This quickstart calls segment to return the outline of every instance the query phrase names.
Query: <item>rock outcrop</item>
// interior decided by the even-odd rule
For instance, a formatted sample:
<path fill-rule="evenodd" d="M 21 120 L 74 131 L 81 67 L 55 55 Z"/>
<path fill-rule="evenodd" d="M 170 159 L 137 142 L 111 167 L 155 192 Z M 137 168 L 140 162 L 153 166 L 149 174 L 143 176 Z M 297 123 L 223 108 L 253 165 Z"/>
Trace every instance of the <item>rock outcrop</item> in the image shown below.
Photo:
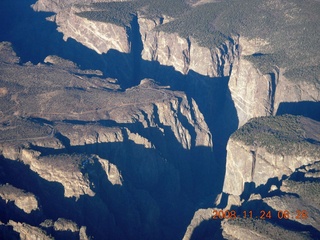
<path fill-rule="evenodd" d="M 12 226 L 14 231 L 19 233 L 20 237 L 20 239 L 26 239 L 24 240 L 31 239 L 35 239 L 52 240 L 53 238 L 48 236 L 43 230 L 37 227 L 32 226 L 28 224 L 24 223 L 17 222 L 10 220 L 8 224 L 10 226 Z"/>
<path fill-rule="evenodd" d="M 194 231 L 202 224 L 206 221 L 211 221 L 213 215 L 212 214 L 212 210 L 214 210 L 210 208 L 208 209 L 200 209 L 196 211 L 189 225 L 188 226 L 186 231 L 183 237 L 183 240 L 188 240 L 193 238 Z"/>
<path fill-rule="evenodd" d="M 38 202 L 34 194 L 30 193 L 28 193 L 9 184 L 5 184 L 7 185 L 1 185 L 0 188 L 0 197 L 7 202 L 12 201 L 13 201 L 16 206 L 21 209 L 25 212 L 29 214 L 33 211 L 38 209 Z"/>
<path fill-rule="evenodd" d="M 59 27 L 58 26 L 58 31 L 63 33 L 64 37 L 63 38 L 66 42 L 68 38 L 72 38 L 81 43 L 87 47 L 94 50 L 99 54 L 106 53 L 111 49 L 117 50 L 117 51 L 125 53 L 130 53 L 130 43 L 128 39 L 128 33 L 125 27 L 122 27 L 115 24 L 92 21 L 86 19 L 78 16 L 75 14 L 80 11 L 77 7 L 73 6 L 71 7 L 59 12 L 55 17 L 55 21 Z"/>
<path fill-rule="evenodd" d="M 157 19 L 150 19 L 139 15 L 138 18 L 139 27 L 142 41 L 143 49 L 141 54 L 142 60 L 157 61 L 162 65 L 167 66 L 173 66 L 175 70 L 186 75 L 191 70 L 204 76 L 215 77 L 230 76 L 233 63 L 238 56 L 238 48 L 237 37 L 235 40 L 231 39 L 220 46 L 211 49 L 201 46 L 197 42 L 197 40 L 191 37 L 185 38 L 181 37 L 178 33 L 170 33 L 158 30 L 157 27 L 167 22 Z"/>
<path fill-rule="evenodd" d="M 79 228 L 78 228 L 77 224 L 67 219 L 59 218 L 54 222 L 53 226 L 56 231 L 64 231 L 79 232 Z"/>
<path fill-rule="evenodd" d="M 317 143 L 319 140 L 319 131 L 314 131 L 319 128 L 319 122 L 307 118 L 288 116 L 258 118 L 250 121 L 236 132 L 230 139 L 227 146 L 227 153 L 226 174 L 223 191 L 230 195 L 230 204 L 241 205 L 240 196 L 247 191 L 246 185 L 252 184 L 256 187 L 267 184 L 268 180 L 274 178 L 280 179 L 284 176 L 288 176 L 294 172 L 299 167 L 313 163 L 319 160 L 319 146 Z"/>
<path fill-rule="evenodd" d="M 229 87 L 236 108 L 239 121 L 239 127 L 246 123 L 251 118 L 263 116 L 271 116 L 276 114 L 280 104 L 283 102 L 291 102 L 308 101 L 317 102 L 320 100 L 319 95 L 319 91 L 320 87 L 319 82 L 315 82 L 307 78 L 302 78 L 294 81 L 285 76 L 285 69 L 275 66 L 267 72 L 263 72 L 251 61 L 246 58 L 262 51 L 269 43 L 260 39 L 255 39 L 249 40 L 243 37 L 239 37 L 239 45 L 240 51 L 238 60 L 233 65 L 233 70 L 230 76 Z"/>

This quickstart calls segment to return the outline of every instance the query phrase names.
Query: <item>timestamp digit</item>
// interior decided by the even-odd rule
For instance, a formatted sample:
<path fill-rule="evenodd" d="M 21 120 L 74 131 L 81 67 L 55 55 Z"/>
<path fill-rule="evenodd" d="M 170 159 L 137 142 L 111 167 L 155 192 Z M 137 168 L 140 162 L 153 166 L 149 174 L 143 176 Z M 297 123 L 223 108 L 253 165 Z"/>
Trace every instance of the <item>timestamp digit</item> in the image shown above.
<path fill-rule="evenodd" d="M 229 217 L 233 219 L 236 219 L 237 217 L 236 211 L 235 210 L 231 210 L 233 211 L 230 211 Z"/>
<path fill-rule="evenodd" d="M 219 214 L 218 212 L 219 219 L 224 219 L 225 218 L 225 214 L 223 210 L 219 210 Z"/>
<path fill-rule="evenodd" d="M 290 212 L 287 210 L 283 211 L 279 210 L 277 216 L 278 214 L 278 219 L 284 219 L 282 218 L 286 219 L 289 219 L 290 217 Z"/>
<path fill-rule="evenodd" d="M 295 218 L 298 219 L 307 219 L 308 217 L 308 212 L 305 210 L 297 210 L 296 212 L 297 214 Z"/>
<path fill-rule="evenodd" d="M 271 211 L 267 211 L 267 213 L 265 210 L 261 210 L 260 212 L 261 216 L 260 214 L 260 219 L 265 219 L 266 218 L 271 219 Z"/>
<path fill-rule="evenodd" d="M 243 211 L 243 218 L 247 218 L 247 211 Z M 249 218 L 252 218 L 252 211 L 249 211 Z"/>
<path fill-rule="evenodd" d="M 219 212 L 217 210 L 213 210 L 213 214 L 212 218 L 215 219 L 217 219 L 218 215 L 217 213 Z"/>

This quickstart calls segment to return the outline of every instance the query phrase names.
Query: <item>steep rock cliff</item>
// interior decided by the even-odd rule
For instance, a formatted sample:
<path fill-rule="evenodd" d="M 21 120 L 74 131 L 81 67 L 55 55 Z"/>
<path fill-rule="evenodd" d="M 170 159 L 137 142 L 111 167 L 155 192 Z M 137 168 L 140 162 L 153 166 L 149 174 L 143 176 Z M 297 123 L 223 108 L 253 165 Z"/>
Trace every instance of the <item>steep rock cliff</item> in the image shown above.
<path fill-rule="evenodd" d="M 227 146 L 227 154 L 226 173 L 223 192 L 230 194 L 230 204 L 241 205 L 240 196 L 250 189 L 245 189 L 246 185 L 252 183 L 256 187 L 267 183 L 269 179 L 274 178 L 281 179 L 284 175 L 288 176 L 301 166 L 307 165 L 319 160 L 319 144 L 318 146 L 319 136 L 319 122 L 304 117 L 282 116 L 277 117 L 259 118 L 250 121 L 236 132 L 230 139 Z"/>
<path fill-rule="evenodd" d="M 232 38 L 221 45 L 210 48 L 199 45 L 197 40 L 191 37 L 186 38 L 182 37 L 177 33 L 171 33 L 158 30 L 157 27 L 172 20 L 166 17 L 158 18 L 151 18 L 139 13 L 138 14 L 138 21 L 139 33 L 141 36 L 142 47 L 141 58 L 148 61 L 156 61 L 165 66 L 173 66 L 176 71 L 186 74 L 191 70 L 205 76 L 214 77 L 230 76 L 233 63 L 238 56 L 238 43 L 237 37 Z M 76 13 L 92 11 L 92 14 L 99 9 L 87 7 L 79 7 L 73 6 L 59 12 L 53 19 L 58 24 L 58 30 L 64 34 L 64 39 L 72 38 L 100 54 L 108 52 L 108 50 L 113 49 L 123 53 L 129 53 L 133 44 L 131 38 L 132 33 L 127 29 L 132 29 L 132 26 L 123 26 L 109 22 L 103 22 L 103 18 L 98 21 L 90 20 L 90 17 L 79 17 Z"/>
<path fill-rule="evenodd" d="M 61 11 L 54 17 L 55 21 L 59 27 L 58 26 L 58 31 L 63 33 L 64 37 L 62 38 L 66 41 L 68 38 L 72 38 L 100 54 L 108 52 L 111 49 L 126 53 L 130 52 L 130 43 L 128 40 L 128 34 L 126 28 L 114 24 L 108 23 L 99 22 L 91 21 L 76 15 L 77 12 L 86 10 L 90 10 L 90 8 L 80 9 L 75 6 L 72 6 Z"/>
<path fill-rule="evenodd" d="M 138 20 L 143 47 L 142 56 L 142 60 L 157 61 L 162 65 L 169 66 L 173 66 L 175 70 L 180 72 L 183 74 L 187 74 L 191 70 L 204 76 L 215 77 L 229 76 L 231 72 L 233 61 L 238 57 L 238 51 L 237 38 L 231 39 L 220 46 L 214 47 L 212 49 L 201 46 L 197 43 L 197 40 L 191 37 L 185 38 L 181 37 L 178 33 L 171 33 L 158 30 L 156 27 L 167 22 L 162 19 L 150 19 L 139 15 Z"/>
<path fill-rule="evenodd" d="M 283 68 L 279 68 L 276 64 L 267 70 L 261 71 L 253 62 L 248 60 L 247 56 L 252 56 L 259 55 L 261 51 L 265 51 L 266 46 L 270 47 L 270 43 L 262 39 L 248 39 L 244 37 L 240 37 L 239 42 L 239 47 L 241 50 L 238 59 L 233 66 L 233 70 L 230 77 L 229 88 L 236 108 L 239 121 L 239 127 L 246 123 L 250 119 L 255 117 L 275 115 L 276 114 L 280 104 L 284 102 L 293 102 L 306 101 L 319 102 L 319 91 L 320 87 L 319 82 L 312 80 L 312 76 L 305 76 L 297 80 L 289 79 L 285 76 L 286 70 Z"/>

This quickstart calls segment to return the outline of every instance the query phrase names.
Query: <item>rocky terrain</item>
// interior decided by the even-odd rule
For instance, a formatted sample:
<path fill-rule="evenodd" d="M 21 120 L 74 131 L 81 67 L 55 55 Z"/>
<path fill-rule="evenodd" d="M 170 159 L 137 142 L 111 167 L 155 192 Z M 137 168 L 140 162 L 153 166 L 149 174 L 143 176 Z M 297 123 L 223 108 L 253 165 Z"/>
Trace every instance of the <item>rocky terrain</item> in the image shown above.
<path fill-rule="evenodd" d="M 0 238 L 9 239 L 268 239 L 320 239 L 319 184 L 320 136 L 319 30 L 320 1 L 309 0 L 302 3 L 295 0 L 195 1 L 183 0 L 171 1 L 43 0 L 22 2 L 5 0 L 0 5 L 0 20 L 3 25 L 0 34 Z M 219 211 L 223 213 L 234 211 L 238 217 L 213 217 Z"/>

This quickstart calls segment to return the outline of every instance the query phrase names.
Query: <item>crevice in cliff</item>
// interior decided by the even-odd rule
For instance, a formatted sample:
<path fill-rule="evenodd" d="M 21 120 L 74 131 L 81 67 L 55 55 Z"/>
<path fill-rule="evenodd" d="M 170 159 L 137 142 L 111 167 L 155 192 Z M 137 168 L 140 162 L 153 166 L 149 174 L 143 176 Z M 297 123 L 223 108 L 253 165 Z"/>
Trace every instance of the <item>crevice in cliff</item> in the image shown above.
<path fill-rule="evenodd" d="M 252 157 L 252 161 L 251 174 L 251 180 L 253 183 L 253 180 L 255 172 L 256 160 L 256 152 L 252 150 L 253 151 L 250 151 Z"/>
<path fill-rule="evenodd" d="M 278 70 L 277 72 L 271 73 L 269 73 L 270 77 L 270 81 L 271 81 L 269 85 L 269 92 L 270 106 L 270 114 L 273 115 L 275 114 L 274 111 L 275 96 L 276 92 L 276 88 L 279 77 L 279 75 Z"/>
<path fill-rule="evenodd" d="M 139 83 L 141 79 L 140 75 L 141 71 L 140 67 L 141 63 L 141 55 L 143 48 L 142 38 L 140 32 L 140 27 L 138 21 L 138 16 L 134 15 L 131 22 L 130 26 L 130 30 L 127 30 L 129 38 L 128 39 L 131 45 L 131 53 L 130 53 L 132 60 L 132 77 L 130 85 L 134 84 L 135 85 L 139 84 Z"/>

